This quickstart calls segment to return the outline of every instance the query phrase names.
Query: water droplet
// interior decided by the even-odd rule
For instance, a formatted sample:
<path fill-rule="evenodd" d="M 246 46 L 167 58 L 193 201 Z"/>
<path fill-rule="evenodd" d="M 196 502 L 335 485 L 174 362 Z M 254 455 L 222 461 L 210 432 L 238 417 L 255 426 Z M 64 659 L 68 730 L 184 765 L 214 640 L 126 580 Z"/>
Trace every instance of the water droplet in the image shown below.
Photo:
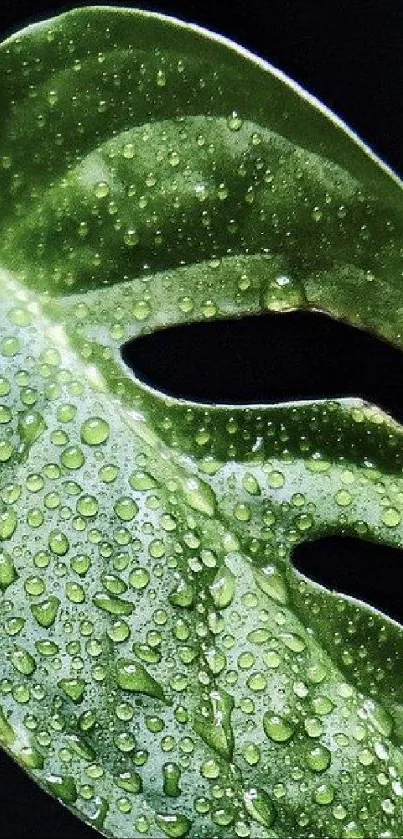
<path fill-rule="evenodd" d="M 216 498 L 214 493 L 210 486 L 197 478 L 192 477 L 183 482 L 183 491 L 186 503 L 193 509 L 210 517 L 213 517 L 216 509 Z"/>
<path fill-rule="evenodd" d="M 319 786 L 315 791 L 314 798 L 315 802 L 323 806 L 329 805 L 333 802 L 335 793 L 333 788 L 330 784 L 324 783 Z"/>
<path fill-rule="evenodd" d="M 329 766 L 331 762 L 331 754 L 329 750 L 325 747 L 321 745 L 317 745 L 310 750 L 307 756 L 306 761 L 309 768 L 313 771 L 318 772 L 322 772 L 326 770 Z"/>
<path fill-rule="evenodd" d="M 16 735 L 14 730 L 7 720 L 1 707 L 0 708 L 0 742 L 7 747 L 11 746 L 14 742 L 16 738 Z"/>
<path fill-rule="evenodd" d="M 220 690 L 214 690 L 209 693 L 208 701 L 194 717 L 194 728 L 196 732 L 204 741 L 209 746 L 226 759 L 231 760 L 234 746 L 234 740 L 231 722 L 231 715 L 234 705 L 234 700 L 226 691 Z"/>
<path fill-rule="evenodd" d="M 120 773 L 115 780 L 119 788 L 131 793 L 135 794 L 139 794 L 142 790 L 143 787 L 142 782 L 140 775 L 136 772 L 132 771 L 126 771 Z"/>
<path fill-rule="evenodd" d="M 400 514 L 397 509 L 390 507 L 385 509 L 382 515 L 382 520 L 383 524 L 388 527 L 393 528 L 397 527 L 401 522 L 401 518 Z"/>
<path fill-rule="evenodd" d="M 70 446 L 63 451 L 61 455 L 61 462 L 63 466 L 70 470 L 77 470 L 81 468 L 85 461 L 84 455 L 79 447 L 74 446 Z"/>
<path fill-rule="evenodd" d="M 261 490 L 258 482 L 254 475 L 247 473 L 244 477 L 242 483 L 244 490 L 249 494 L 253 496 L 257 496 L 261 494 Z"/>
<path fill-rule="evenodd" d="M 83 700 L 85 691 L 86 684 L 82 679 L 76 678 L 64 678 L 59 681 L 58 685 L 64 692 L 75 704 L 79 704 Z"/>
<path fill-rule="evenodd" d="M 243 522 L 248 522 L 251 517 L 251 511 L 250 506 L 242 503 L 237 503 L 234 509 L 234 515 L 237 520 Z"/>
<path fill-rule="evenodd" d="M 149 474 L 145 472 L 136 472 L 131 475 L 129 481 L 131 487 L 136 491 L 142 492 L 143 491 L 147 491 L 154 488 L 156 485 L 156 480 Z"/>
<path fill-rule="evenodd" d="M 60 604 L 60 600 L 56 597 L 52 596 L 40 603 L 31 605 L 31 609 L 32 613 L 39 625 L 45 628 L 49 628 L 54 624 Z"/>
<path fill-rule="evenodd" d="M 127 616 L 132 614 L 134 607 L 132 603 L 113 595 L 108 594 L 104 592 L 94 594 L 93 601 L 95 605 L 106 613 L 116 616 Z"/>
<path fill-rule="evenodd" d="M 35 659 L 33 657 L 28 651 L 22 648 L 16 647 L 12 654 L 11 659 L 13 665 L 18 671 L 24 675 L 29 676 L 35 671 L 36 667 Z"/>
<path fill-rule="evenodd" d="M 110 188 L 109 184 L 105 181 L 98 181 L 94 186 L 94 192 L 95 196 L 99 199 L 106 198 L 110 192 Z"/>
<path fill-rule="evenodd" d="M 177 764 L 173 763 L 166 763 L 163 767 L 163 788 L 165 794 L 171 797 L 178 797 L 181 793 L 180 785 L 181 771 Z"/>
<path fill-rule="evenodd" d="M 77 798 L 77 790 L 75 782 L 73 778 L 69 776 L 50 775 L 45 778 L 48 789 L 55 797 L 60 799 L 67 804 L 74 804 Z"/>
<path fill-rule="evenodd" d="M 107 421 L 99 417 L 91 417 L 84 422 L 81 427 L 81 439 L 83 443 L 92 446 L 97 446 L 107 441 L 109 437 L 110 431 L 109 425 Z"/>
<path fill-rule="evenodd" d="M 59 646 L 53 641 L 46 639 L 36 641 L 35 646 L 39 653 L 45 657 L 53 657 L 59 653 Z"/>
<path fill-rule="evenodd" d="M 43 756 L 35 747 L 29 746 L 23 746 L 17 750 L 15 750 L 14 754 L 21 763 L 28 769 L 43 769 L 44 764 L 44 760 Z"/>
<path fill-rule="evenodd" d="M 275 601 L 283 605 L 287 604 L 288 598 L 287 592 L 283 578 L 275 566 L 269 565 L 262 569 L 255 569 L 254 574 L 257 584 L 262 591 Z"/>
<path fill-rule="evenodd" d="M 371 700 L 366 700 L 365 705 L 365 710 L 368 718 L 380 734 L 390 739 L 394 725 L 393 719 L 389 712 L 385 708 Z"/>
<path fill-rule="evenodd" d="M 169 162 L 172 167 L 176 167 L 178 166 L 180 162 L 180 158 L 179 154 L 175 151 L 171 151 L 168 157 Z"/>
<path fill-rule="evenodd" d="M 77 502 L 76 508 L 78 513 L 85 518 L 93 517 L 97 515 L 99 508 L 99 504 L 97 500 L 94 496 L 84 495 L 79 498 Z"/>
<path fill-rule="evenodd" d="M 277 743 L 287 743 L 292 737 L 294 733 L 294 726 L 286 719 L 280 716 L 266 712 L 263 719 L 264 730 L 268 738 Z"/>
<path fill-rule="evenodd" d="M 75 582 L 69 581 L 66 584 L 66 595 L 69 601 L 76 604 L 84 603 L 85 599 L 85 592 L 82 586 Z"/>
<path fill-rule="evenodd" d="M 68 552 L 69 548 L 69 541 L 65 534 L 59 530 L 53 530 L 49 535 L 49 547 L 52 552 L 58 556 L 64 556 Z"/>
<path fill-rule="evenodd" d="M 176 588 L 169 596 L 169 600 L 172 605 L 188 609 L 193 606 L 195 593 L 191 585 L 185 580 L 181 579 Z"/>
<path fill-rule="evenodd" d="M 314 697 L 312 701 L 312 706 L 314 713 L 320 716 L 324 716 L 330 714 L 334 707 L 335 707 L 333 701 L 327 697 L 323 695 L 319 695 Z"/>
<path fill-rule="evenodd" d="M 243 799 L 246 811 L 255 821 L 266 827 L 271 827 L 275 821 L 276 815 L 276 809 L 268 794 L 263 790 L 253 788 L 244 793 Z"/>
<path fill-rule="evenodd" d="M 139 509 L 137 504 L 132 498 L 128 497 L 122 497 L 115 503 L 114 508 L 116 514 L 122 521 L 126 522 L 130 522 L 137 514 Z"/>
<path fill-rule="evenodd" d="M 210 587 L 210 591 L 215 607 L 221 610 L 227 608 L 231 603 L 234 597 L 236 588 L 236 580 L 235 576 L 229 568 L 223 563 Z"/>
<path fill-rule="evenodd" d="M 146 694 L 162 701 L 166 700 L 162 686 L 148 673 L 148 672 L 139 662 L 122 659 L 117 662 L 117 683 L 120 688 L 132 692 Z"/>
<path fill-rule="evenodd" d="M 191 822 L 186 816 L 181 814 L 169 815 L 157 814 L 155 818 L 156 823 L 161 830 L 171 839 L 183 839 L 189 833 L 191 826 Z"/>
<path fill-rule="evenodd" d="M 0 590 L 4 592 L 17 578 L 17 574 L 12 558 L 6 553 L 0 550 Z"/>
<path fill-rule="evenodd" d="M 134 247 L 139 244 L 140 239 L 138 232 L 135 228 L 128 228 L 125 232 L 123 238 L 125 244 L 129 247 Z"/>
<path fill-rule="evenodd" d="M 350 821 L 345 827 L 342 834 L 343 839 L 365 839 L 366 834 L 360 824 L 354 821 Z"/>
<path fill-rule="evenodd" d="M 17 527 L 18 521 L 17 517 L 13 509 L 5 509 L 0 515 L 0 540 L 4 541 L 10 539 L 14 533 Z"/>
<path fill-rule="evenodd" d="M 232 131 L 238 131 L 242 128 L 243 120 L 236 111 L 233 111 L 231 115 L 228 118 L 227 122 L 228 128 Z"/>
<path fill-rule="evenodd" d="M 299 635 L 295 633 L 280 633 L 280 639 L 289 650 L 296 653 L 299 653 L 305 650 L 306 646 L 305 640 Z"/>
<path fill-rule="evenodd" d="M 150 575 L 147 569 L 142 567 L 138 567 L 133 570 L 130 576 L 129 580 L 130 584 L 133 588 L 137 590 L 141 590 L 145 588 L 149 584 L 150 580 Z"/>
<path fill-rule="evenodd" d="M 336 493 L 336 503 L 341 507 L 348 507 L 352 502 L 352 497 L 350 492 L 344 489 L 342 489 Z"/>
<path fill-rule="evenodd" d="M 89 556 L 83 554 L 79 554 L 71 559 L 71 567 L 73 571 L 81 576 L 85 576 L 91 566 L 91 560 Z"/>
<path fill-rule="evenodd" d="M 130 160 L 134 158 L 135 154 L 135 148 L 132 142 L 127 142 L 129 143 L 125 143 L 122 149 L 122 154 L 125 159 Z"/>
<path fill-rule="evenodd" d="M 285 482 L 285 478 L 283 473 L 279 471 L 274 470 L 269 473 L 267 480 L 270 487 L 277 489 L 283 487 Z"/>
<path fill-rule="evenodd" d="M 276 650 L 270 650 L 265 654 L 264 658 L 266 665 L 271 669 L 277 669 L 281 663 L 281 659 Z"/>

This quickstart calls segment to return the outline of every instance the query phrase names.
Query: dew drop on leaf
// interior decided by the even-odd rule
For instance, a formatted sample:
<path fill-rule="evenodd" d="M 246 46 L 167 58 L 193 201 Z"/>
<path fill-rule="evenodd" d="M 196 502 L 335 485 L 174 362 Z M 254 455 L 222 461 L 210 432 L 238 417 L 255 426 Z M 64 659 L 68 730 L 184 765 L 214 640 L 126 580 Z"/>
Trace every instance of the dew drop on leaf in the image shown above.
<path fill-rule="evenodd" d="M 107 421 L 99 417 L 91 417 L 85 421 L 81 427 L 81 438 L 82 442 L 90 446 L 97 446 L 107 441 L 109 437 L 110 431 L 109 425 Z"/>
<path fill-rule="evenodd" d="M 253 788 L 244 793 L 243 799 L 246 810 L 253 820 L 261 824 L 265 827 L 270 828 L 276 820 L 276 809 L 268 794 L 263 789 L 255 789 Z"/>
<path fill-rule="evenodd" d="M 286 743 L 293 737 L 295 728 L 288 720 L 278 715 L 266 712 L 263 719 L 264 730 L 268 738 L 277 743 Z"/>
<path fill-rule="evenodd" d="M 165 702 L 164 692 L 162 687 L 151 675 L 144 666 L 137 662 L 126 660 L 119 660 L 117 663 L 117 685 L 124 690 L 136 693 L 145 694 Z"/>

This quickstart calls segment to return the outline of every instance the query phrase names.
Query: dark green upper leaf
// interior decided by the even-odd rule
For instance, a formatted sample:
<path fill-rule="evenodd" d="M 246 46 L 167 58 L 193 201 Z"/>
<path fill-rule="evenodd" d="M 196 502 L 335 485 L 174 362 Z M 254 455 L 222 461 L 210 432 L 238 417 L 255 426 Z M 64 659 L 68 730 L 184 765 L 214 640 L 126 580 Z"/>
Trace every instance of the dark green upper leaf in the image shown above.
<path fill-rule="evenodd" d="M 403 324 L 402 266 L 402 192 L 400 182 L 338 121 L 275 70 L 220 38 L 154 14 L 104 8 L 85 8 L 28 29 L 5 42 L 0 49 L 1 140 L 0 349 L 0 558 L 1 626 L 0 739 L 6 749 L 48 790 L 86 821 L 111 837 L 333 837 L 400 836 L 403 828 L 403 740 L 402 628 L 373 609 L 315 586 L 296 573 L 289 559 L 296 544 L 335 532 L 403 547 L 402 428 L 379 409 L 356 398 L 272 406 L 218 407 L 175 400 L 144 386 L 124 369 L 119 347 L 134 336 L 180 322 L 316 307 L 400 344 Z"/>

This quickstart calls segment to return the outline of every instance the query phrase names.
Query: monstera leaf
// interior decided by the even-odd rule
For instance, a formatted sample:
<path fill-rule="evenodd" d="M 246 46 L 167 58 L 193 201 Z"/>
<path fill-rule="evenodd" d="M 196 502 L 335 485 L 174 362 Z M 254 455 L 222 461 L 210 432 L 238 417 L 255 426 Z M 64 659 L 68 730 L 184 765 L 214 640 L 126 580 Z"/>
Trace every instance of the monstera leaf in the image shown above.
<path fill-rule="evenodd" d="M 342 124 L 274 69 L 224 40 L 158 15 L 107 8 L 83 8 L 27 29 L 5 42 L 0 49 L 1 106 L 1 217 L 0 540 L 1 631 L 0 738 L 4 747 L 41 786 L 108 837 L 399 837 L 403 830 L 403 634 L 400 626 L 370 607 L 315 585 L 296 572 L 291 559 L 296 545 L 333 533 L 399 546 L 403 545 L 402 427 L 380 409 L 357 398 L 263 406 L 217 406 L 174 399 L 143 384 L 123 365 L 121 347 L 136 336 L 175 324 L 271 311 L 317 308 L 401 346 L 403 322 L 401 183 Z"/>

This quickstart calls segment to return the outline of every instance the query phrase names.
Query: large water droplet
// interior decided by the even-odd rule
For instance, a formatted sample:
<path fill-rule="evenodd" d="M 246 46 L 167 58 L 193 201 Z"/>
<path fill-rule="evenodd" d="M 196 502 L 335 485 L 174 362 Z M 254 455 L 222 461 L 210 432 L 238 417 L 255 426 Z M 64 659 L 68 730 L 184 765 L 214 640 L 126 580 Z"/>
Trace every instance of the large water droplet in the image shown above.
<path fill-rule="evenodd" d="M 276 815 L 276 810 L 269 796 L 264 790 L 253 788 L 244 793 L 243 799 L 246 811 L 255 821 L 261 824 L 265 827 L 271 827 L 275 821 Z"/>
<path fill-rule="evenodd" d="M 181 793 L 180 785 L 181 771 L 177 764 L 173 763 L 168 763 L 163 766 L 163 788 L 165 794 L 171 797 L 178 797 Z"/>
<path fill-rule="evenodd" d="M 272 599 L 284 605 L 288 602 L 288 597 L 286 587 L 283 578 L 277 569 L 273 565 L 269 565 L 262 569 L 255 569 L 254 573 L 256 581 L 260 589 Z"/>
<path fill-rule="evenodd" d="M 144 666 L 137 662 L 122 659 L 117 662 L 117 684 L 122 689 L 132 692 L 145 694 L 165 702 L 165 695 L 162 687 L 149 673 Z"/>
<path fill-rule="evenodd" d="M 10 539 L 14 533 L 18 524 L 18 520 L 14 510 L 10 509 L 5 509 L 0 515 L 0 540 L 4 541 Z"/>
<path fill-rule="evenodd" d="M 91 417 L 85 421 L 81 427 L 81 440 L 88 445 L 93 446 L 97 446 L 107 441 L 110 431 L 108 422 L 100 417 Z"/>
<path fill-rule="evenodd" d="M 264 730 L 268 738 L 277 743 L 287 743 L 292 738 L 295 729 L 293 725 L 286 719 L 284 717 L 266 712 L 263 720 Z"/>
<path fill-rule="evenodd" d="M 194 728 L 196 732 L 204 741 L 209 746 L 226 759 L 231 761 L 234 745 L 234 737 L 231 722 L 231 715 L 234 705 L 234 700 L 225 690 L 215 690 L 210 692 L 206 705 L 202 707 L 201 711 L 197 712 L 194 718 Z"/>
<path fill-rule="evenodd" d="M 12 559 L 9 554 L 8 554 L 0 550 L 0 590 L 4 592 L 17 578 L 17 573 Z"/>
<path fill-rule="evenodd" d="M 48 628 L 53 625 L 60 605 L 60 600 L 56 597 L 52 596 L 39 603 L 31 605 L 31 611 L 39 625 L 45 628 Z"/>
<path fill-rule="evenodd" d="M 158 814 L 155 818 L 157 824 L 164 833 L 171 839 L 182 839 L 189 833 L 191 826 L 190 820 L 184 814 L 166 815 Z"/>
<path fill-rule="evenodd" d="M 22 648 L 15 648 L 12 654 L 11 659 L 13 665 L 21 674 L 29 676 L 34 672 L 36 668 L 36 664 L 35 660 L 31 654 L 26 650 Z"/>
<path fill-rule="evenodd" d="M 219 570 L 213 582 L 210 587 L 210 590 L 213 601 L 217 609 L 224 609 L 230 605 L 234 597 L 236 585 L 236 578 L 232 572 L 225 563 L 224 563 Z"/>
<path fill-rule="evenodd" d="M 197 478 L 193 477 L 183 481 L 183 492 L 186 503 L 193 509 L 210 517 L 213 517 L 216 509 L 216 498 L 213 491 L 209 485 Z"/>
<path fill-rule="evenodd" d="M 46 784 L 50 792 L 52 792 L 55 797 L 60 799 L 67 804 L 74 804 L 77 798 L 77 789 L 73 777 L 69 776 L 50 775 L 46 777 Z"/>
<path fill-rule="evenodd" d="M 306 760 L 308 767 L 313 771 L 318 772 L 322 772 L 326 770 L 329 766 L 331 762 L 331 754 L 329 750 L 324 746 L 319 744 L 311 749 L 308 754 Z"/>
<path fill-rule="evenodd" d="M 108 594 L 105 592 L 100 592 L 94 595 L 93 600 L 94 604 L 103 611 L 115 616 L 127 616 L 132 614 L 134 608 L 133 604 L 116 596 Z"/>
<path fill-rule="evenodd" d="M 58 683 L 59 686 L 64 692 L 75 704 L 79 704 L 83 700 L 85 691 L 86 684 L 82 679 L 76 678 L 70 678 L 72 679 L 64 678 L 66 679 L 61 679 Z"/>

